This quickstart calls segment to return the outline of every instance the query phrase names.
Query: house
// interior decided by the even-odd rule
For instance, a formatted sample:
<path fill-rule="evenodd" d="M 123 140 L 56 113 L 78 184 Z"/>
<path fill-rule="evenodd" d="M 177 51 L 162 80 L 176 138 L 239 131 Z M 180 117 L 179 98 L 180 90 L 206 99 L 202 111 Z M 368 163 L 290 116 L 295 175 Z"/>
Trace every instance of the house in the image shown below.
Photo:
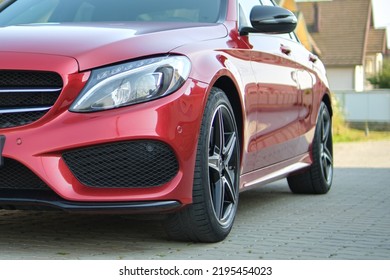
<path fill-rule="evenodd" d="M 371 28 L 369 32 L 367 48 L 366 52 L 365 65 L 365 69 L 366 77 L 376 76 L 382 69 L 383 63 L 383 59 L 387 57 L 386 29 L 375 29 Z M 367 81 L 366 88 L 372 87 Z M 385 57 L 384 56 L 385 53 Z"/>
<path fill-rule="evenodd" d="M 360 91 L 371 89 L 371 85 L 367 82 L 367 78 L 376 74 L 382 69 L 383 61 L 387 49 L 385 29 L 375 29 L 374 26 L 371 0 L 296 0 L 298 9 L 303 13 L 307 26 L 312 38 L 315 42 L 321 51 L 320 56 L 327 69 L 327 73 L 331 89 L 337 91 Z"/>
<path fill-rule="evenodd" d="M 307 26 L 303 13 L 299 11 L 296 1 L 297 0 L 275 0 L 275 1 L 278 5 L 291 11 L 296 15 L 298 22 L 297 21 L 297 26 L 295 32 L 297 36 L 303 45 L 310 51 L 315 54 L 319 56 L 321 55 L 321 51 L 320 49 L 310 34 L 309 30 L 308 30 Z"/>

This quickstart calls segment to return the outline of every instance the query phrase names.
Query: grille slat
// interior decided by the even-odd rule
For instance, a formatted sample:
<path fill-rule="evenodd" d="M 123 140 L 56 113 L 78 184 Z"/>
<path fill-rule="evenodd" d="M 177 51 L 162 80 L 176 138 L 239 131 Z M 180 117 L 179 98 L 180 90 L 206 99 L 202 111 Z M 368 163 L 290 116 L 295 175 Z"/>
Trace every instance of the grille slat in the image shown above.
<path fill-rule="evenodd" d="M 132 141 L 128 142 L 124 142 L 101 145 L 72 151 L 67 152 L 63 154 L 63 158 L 66 163 L 76 178 L 83 184 L 90 187 L 103 188 L 147 188 L 160 186 L 172 180 L 178 171 L 178 162 L 173 152 L 166 144 L 156 141 Z"/>
<path fill-rule="evenodd" d="M 58 98 L 63 86 L 63 84 L 61 76 L 53 72 L 31 71 L 12 71 L 0 70 L 0 128 L 7 128 L 30 124 L 45 115 Z"/>

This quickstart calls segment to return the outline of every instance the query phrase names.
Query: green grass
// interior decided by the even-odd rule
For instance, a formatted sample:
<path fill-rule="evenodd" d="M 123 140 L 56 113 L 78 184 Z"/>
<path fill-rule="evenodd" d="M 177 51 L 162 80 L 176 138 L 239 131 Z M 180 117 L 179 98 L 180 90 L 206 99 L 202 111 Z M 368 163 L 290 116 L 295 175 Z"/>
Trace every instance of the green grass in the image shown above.
<path fill-rule="evenodd" d="M 370 131 L 368 135 L 366 135 L 365 131 L 345 127 L 337 132 L 334 131 L 333 137 L 334 143 L 345 142 L 374 141 L 385 140 L 389 140 L 390 142 L 390 132 L 388 132 Z"/>
<path fill-rule="evenodd" d="M 390 131 L 371 131 L 367 134 L 365 130 L 352 129 L 346 124 L 343 116 L 337 106 L 337 102 L 333 101 L 334 106 L 333 107 L 334 112 L 333 119 L 333 139 L 334 143 L 346 142 L 373 141 L 386 140 L 390 140 Z"/>

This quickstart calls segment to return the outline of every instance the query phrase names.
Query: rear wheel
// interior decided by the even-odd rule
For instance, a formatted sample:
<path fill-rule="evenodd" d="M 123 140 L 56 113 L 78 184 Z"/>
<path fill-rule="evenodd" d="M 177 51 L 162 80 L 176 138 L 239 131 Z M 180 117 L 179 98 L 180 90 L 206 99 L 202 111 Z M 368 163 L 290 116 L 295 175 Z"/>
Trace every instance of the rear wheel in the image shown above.
<path fill-rule="evenodd" d="M 320 108 L 313 142 L 312 151 L 313 163 L 311 167 L 303 173 L 288 177 L 288 181 L 291 191 L 295 193 L 318 194 L 325 194 L 330 190 L 333 178 L 333 152 L 332 129 L 332 120 L 327 106 L 322 101 Z"/>
<path fill-rule="evenodd" d="M 213 88 L 211 92 L 204 112 L 198 144 L 193 187 L 193 203 L 181 211 L 173 214 L 169 217 L 165 224 L 165 228 L 169 236 L 176 240 L 186 240 L 198 242 L 217 242 L 225 239 L 231 230 L 237 209 L 239 194 L 239 170 L 240 152 L 238 134 L 237 128 L 232 108 L 224 92 L 217 88 Z"/>

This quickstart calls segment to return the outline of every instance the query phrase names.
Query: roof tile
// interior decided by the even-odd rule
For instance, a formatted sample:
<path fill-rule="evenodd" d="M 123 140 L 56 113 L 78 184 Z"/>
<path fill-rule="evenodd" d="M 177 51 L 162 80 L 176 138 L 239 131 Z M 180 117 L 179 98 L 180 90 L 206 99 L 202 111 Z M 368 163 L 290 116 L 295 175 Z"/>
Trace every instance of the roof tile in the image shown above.
<path fill-rule="evenodd" d="M 369 53 L 385 53 L 386 51 L 387 46 L 386 41 L 386 29 L 383 28 L 379 29 L 375 29 L 371 28 L 369 32 L 367 49 L 366 52 Z"/>
<path fill-rule="evenodd" d="M 366 46 L 365 45 L 367 33 L 367 28 L 369 28 L 371 21 L 371 0 L 334 0 L 330 2 L 321 2 L 315 3 L 319 6 L 320 23 L 319 32 L 312 32 L 311 35 L 320 48 L 322 53 L 321 58 L 326 65 L 340 66 L 357 65 L 362 65 Z M 314 25 L 314 3 L 303 3 L 298 4 L 305 17 L 307 23 L 309 27 Z"/>

